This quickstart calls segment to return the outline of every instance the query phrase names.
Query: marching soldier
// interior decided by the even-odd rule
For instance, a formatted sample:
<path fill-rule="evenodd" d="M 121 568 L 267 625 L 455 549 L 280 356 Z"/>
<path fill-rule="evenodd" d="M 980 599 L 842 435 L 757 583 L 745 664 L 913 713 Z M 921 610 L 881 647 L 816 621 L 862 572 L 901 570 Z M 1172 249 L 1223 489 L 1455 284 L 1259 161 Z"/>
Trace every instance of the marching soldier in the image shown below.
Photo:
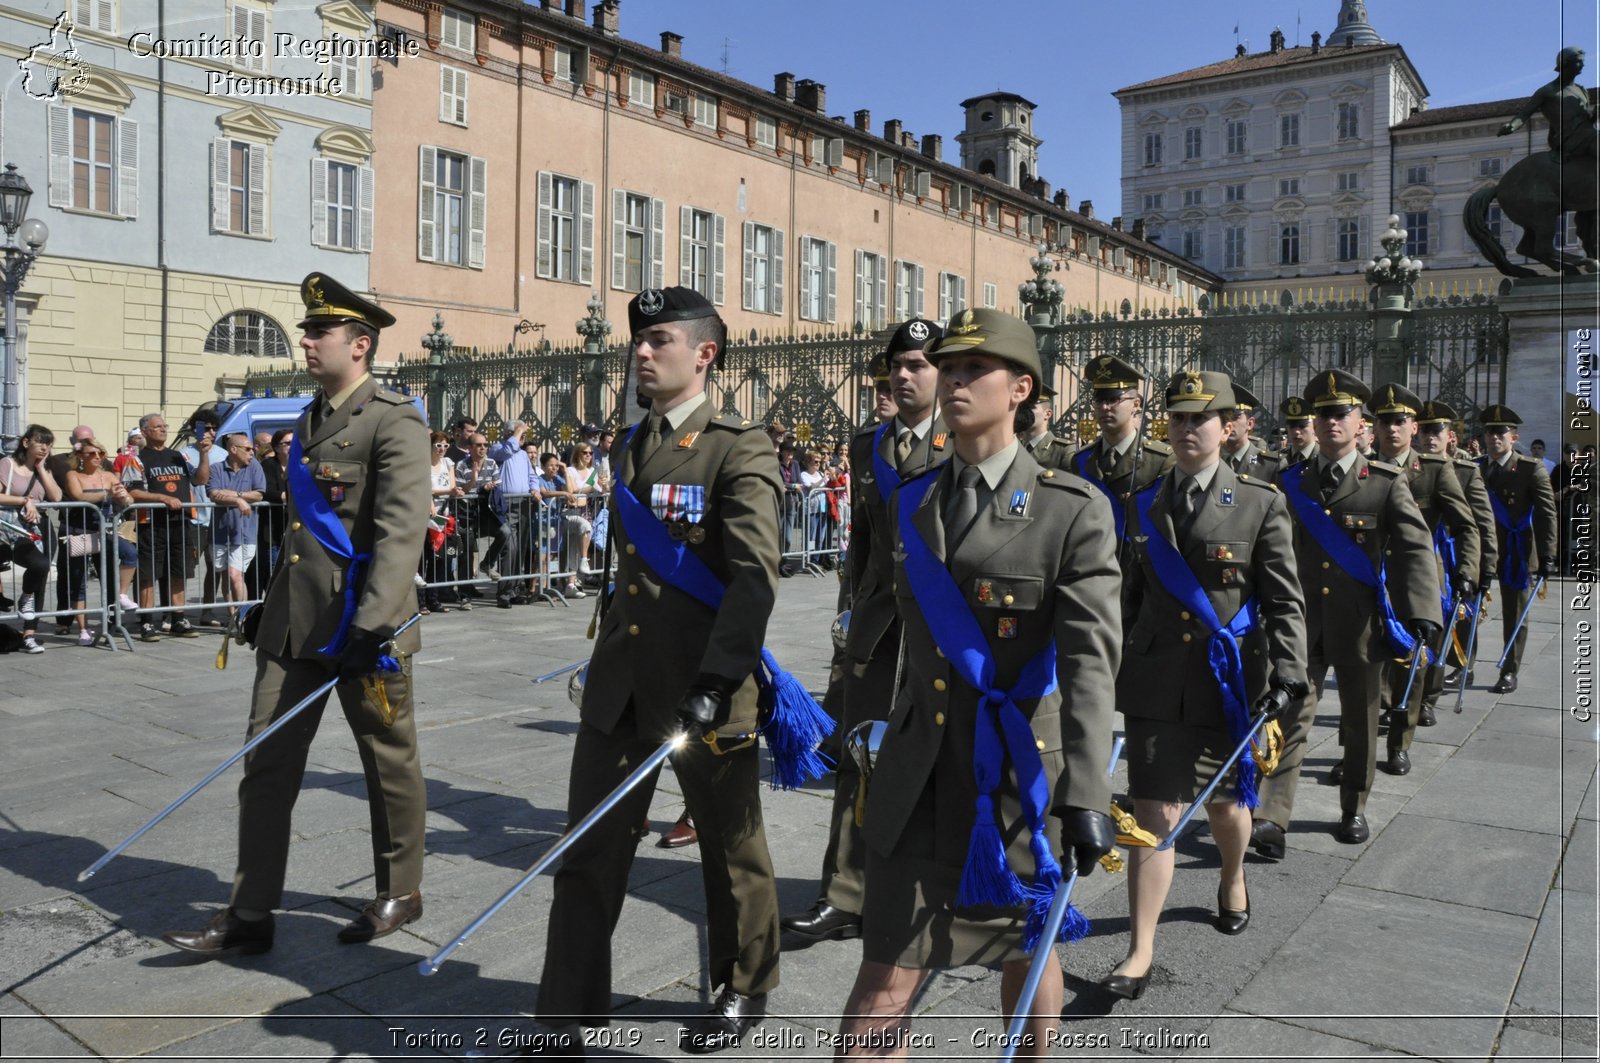
<path fill-rule="evenodd" d="M 1315 456 L 1317 448 L 1313 427 L 1313 410 L 1302 396 L 1291 395 L 1280 404 L 1280 411 L 1287 434 L 1287 446 L 1280 456 L 1280 469 L 1290 468 Z"/>
<path fill-rule="evenodd" d="M 893 535 L 887 524 L 887 500 L 901 483 L 943 463 L 954 449 L 949 432 L 936 407 L 937 373 L 922 349 L 943 334 L 940 325 L 917 317 L 899 326 L 884 353 L 892 395 L 898 412 L 893 421 L 860 430 L 851 441 L 852 494 L 851 538 L 847 554 L 852 592 L 850 626 L 846 637 L 841 736 L 863 722 L 885 716 L 892 702 L 902 631 L 894 610 Z M 852 757 L 837 757 L 836 782 L 829 839 L 823 858 L 819 896 L 811 909 L 783 917 L 781 927 L 796 939 L 810 943 L 856 937 L 860 932 L 865 854 L 856 820 L 858 771 Z"/>
<path fill-rule="evenodd" d="M 1457 413 L 1452 407 L 1438 400 L 1424 402 L 1418 418 L 1418 433 L 1414 443 L 1422 453 L 1444 457 L 1449 461 L 1471 509 L 1478 532 L 1479 556 L 1477 571 L 1470 578 L 1475 587 L 1473 595 L 1461 594 L 1462 603 L 1473 603 L 1489 585 L 1496 570 L 1497 548 L 1493 510 L 1478 465 L 1455 449 L 1456 437 L 1454 429 Z M 1418 726 L 1434 726 L 1439 696 L 1451 680 L 1444 673 L 1443 663 L 1453 660 L 1459 667 L 1455 675 L 1458 680 L 1464 675 L 1470 680 L 1471 663 L 1463 659 L 1471 636 L 1471 612 L 1454 621 L 1444 662 L 1429 668 Z"/>
<path fill-rule="evenodd" d="M 1237 398 L 1223 373 L 1185 371 L 1166 385 L 1167 438 L 1175 453 L 1175 469 L 1135 497 L 1131 538 L 1134 563 L 1125 574 L 1122 613 L 1127 632 L 1116 700 L 1127 722 L 1129 789 L 1139 826 L 1161 837 L 1173 830 L 1183 810 L 1209 783 L 1250 727 L 1252 713 L 1271 687 L 1282 691 L 1282 704 L 1296 706 L 1307 690 L 1305 610 L 1292 544 L 1291 522 L 1283 495 L 1268 482 L 1235 471 L 1220 455 Z M 1143 993 L 1152 964 L 1156 929 L 1173 874 L 1175 852 L 1135 847 L 1129 849 L 1130 941 L 1128 955 L 1100 985 L 1115 996 L 1136 1000 Z M 1215 927 L 1228 935 L 1244 931 L 1250 912 L 1243 862 L 1252 829 L 1248 799 L 1255 794 L 1256 767 L 1251 760 L 1205 806 L 1222 862 Z M 1214 656 L 1219 640 L 1237 645 L 1237 652 Z"/>
<path fill-rule="evenodd" d="M 330 679 L 338 678 L 337 693 L 363 764 L 371 819 L 376 895 L 337 936 L 342 943 L 364 942 L 392 933 L 420 916 L 426 794 L 417 745 L 411 684 L 411 656 L 420 649 L 420 631 L 414 626 L 395 637 L 395 632 L 414 612 L 413 578 L 428 510 L 428 429 L 411 400 L 379 386 L 369 373 L 381 330 L 395 322 L 393 315 L 323 274 L 310 274 L 300 285 L 306 312 L 300 325 L 308 372 L 321 388 L 297 424 L 288 470 L 287 523 L 281 546 L 282 560 L 259 608 L 249 612 L 245 630 L 258 653 L 249 733 L 253 736 Z M 163 938 L 182 950 L 212 956 L 232 951 L 261 952 L 273 946 L 273 911 L 281 904 L 291 832 L 290 819 L 327 694 L 246 757 L 239 792 L 239 853 L 230 906 L 197 931 L 171 931 Z M 398 673 L 379 673 L 380 660 L 392 638 Z"/>
<path fill-rule="evenodd" d="M 1042 467 L 1069 469 L 1070 451 L 1065 441 L 1055 435 L 1051 428 L 1054 418 L 1054 392 L 1047 387 L 1031 413 L 1031 423 L 1026 431 L 1018 431 L 1023 445 Z"/>
<path fill-rule="evenodd" d="M 1092 388 L 1093 411 L 1101 433 L 1099 438 L 1073 452 L 1067 468 L 1096 486 L 1111 501 L 1118 541 L 1124 540 L 1128 500 L 1134 493 L 1147 487 L 1172 467 L 1172 448 L 1159 440 L 1143 438 L 1144 400 L 1139 389 L 1146 378 L 1138 369 L 1116 357 L 1104 354 L 1090 361 L 1085 368 L 1085 380 Z"/>
<path fill-rule="evenodd" d="M 1258 481 L 1270 483 L 1281 464 L 1276 454 L 1271 451 L 1257 438 L 1252 435 L 1256 421 L 1256 411 L 1261 401 L 1242 385 L 1235 382 L 1231 387 L 1238 406 L 1231 412 L 1231 435 L 1222 443 L 1221 457 L 1236 474 L 1247 474 Z"/>
<path fill-rule="evenodd" d="M 685 730 L 692 740 L 674 758 L 674 770 L 697 830 L 705 895 L 709 985 L 722 989 L 709 1014 L 685 1024 L 678 1047 L 700 1053 L 734 1047 L 765 1014 L 766 995 L 778 982 L 779 940 L 775 886 L 760 804 L 755 671 L 776 592 L 781 481 L 773 448 L 757 424 L 717 414 L 704 390 L 725 341 L 725 326 L 708 300 L 688 288 L 642 291 L 628 306 L 640 392 L 651 400 L 651 414 L 612 448 L 616 481 L 610 530 L 619 564 L 588 670 L 569 780 L 568 822 L 579 822 L 672 734 Z M 628 793 L 613 813 L 574 843 L 557 874 L 536 1012 L 552 1030 L 538 1044 L 552 1052 L 583 1054 L 574 1025 L 605 1027 L 611 1010 L 611 940 L 626 894 L 635 849 L 634 829 L 649 808 L 654 779 Z M 726 588 L 721 609 L 713 610 L 682 588 L 656 546 L 662 542 L 669 560 L 680 542 Z"/>
<path fill-rule="evenodd" d="M 1513 641 L 1492 692 L 1502 694 L 1516 691 L 1518 673 L 1527 638 L 1526 623 L 1518 632 L 1515 628 L 1529 600 L 1533 578 L 1553 579 L 1558 573 L 1557 529 L 1558 519 L 1552 486 L 1542 461 L 1517 454 L 1515 450 L 1521 418 L 1506 405 L 1493 405 L 1482 411 L 1486 452 L 1480 463 L 1496 523 L 1501 608 L 1504 640 Z"/>
<path fill-rule="evenodd" d="M 1371 402 L 1377 419 L 1377 445 L 1382 460 L 1401 469 L 1430 532 L 1438 560 L 1437 573 L 1441 588 L 1441 630 L 1454 619 L 1445 612 L 1458 594 L 1461 601 L 1473 601 L 1479 569 L 1480 547 L 1477 522 L 1462 487 L 1447 458 L 1413 450 L 1424 402 L 1414 393 L 1400 385 L 1386 384 Z M 1434 676 L 1443 677 L 1438 665 L 1421 666 L 1408 703 L 1402 704 L 1410 672 L 1409 662 L 1390 661 L 1384 705 L 1389 717 L 1385 771 L 1400 776 L 1410 772 L 1409 750 L 1417 727 L 1423 720 L 1426 691 Z M 1432 709 L 1427 710 L 1428 725 L 1435 723 Z M 1431 648 L 1443 653 L 1443 645 Z"/>
<path fill-rule="evenodd" d="M 1060 852 L 1085 875 L 1113 843 L 1106 765 L 1111 745 L 1114 677 L 1120 654 L 1119 577 L 1110 511 L 1091 487 L 1075 476 L 1039 466 L 1014 437 L 1014 417 L 1040 387 L 1041 369 L 1033 331 L 1022 320 L 995 310 L 968 309 L 955 316 L 927 354 L 939 365 L 941 411 L 954 434 L 956 456 L 941 470 L 907 483 L 891 500 L 889 518 L 896 540 L 896 603 L 906 631 L 906 669 L 867 794 L 864 837 L 869 846 L 863 960 L 842 1021 L 840 1058 L 884 1055 L 872 1042 L 905 1027 L 915 995 L 930 970 L 970 964 L 1003 965 L 1002 1009 L 1015 1008 L 1028 966 L 1026 934 L 1036 934 L 1063 873 Z M 1028 1029 L 1037 1046 L 1058 1023 L 1063 993 L 1062 967 L 1049 963 Z"/>
<path fill-rule="evenodd" d="M 1341 821 L 1334 835 L 1341 843 L 1358 844 L 1370 837 L 1364 810 L 1375 767 L 1379 707 L 1385 663 L 1392 657 L 1406 655 L 1417 641 L 1432 643 L 1440 625 L 1439 593 L 1431 536 L 1399 468 L 1366 460 L 1356 448 L 1362 405 L 1371 395 L 1364 382 L 1342 370 L 1321 372 L 1305 387 L 1304 398 L 1315 408 L 1319 456 L 1280 474 L 1280 483 L 1295 523 L 1295 553 L 1307 605 L 1308 673 L 1314 688 L 1284 725 L 1284 750 L 1277 770 L 1263 785 L 1251 842 L 1264 857 L 1282 858 L 1306 743 L 1330 665 L 1337 677 L 1343 759 L 1329 778 L 1340 785 Z"/>

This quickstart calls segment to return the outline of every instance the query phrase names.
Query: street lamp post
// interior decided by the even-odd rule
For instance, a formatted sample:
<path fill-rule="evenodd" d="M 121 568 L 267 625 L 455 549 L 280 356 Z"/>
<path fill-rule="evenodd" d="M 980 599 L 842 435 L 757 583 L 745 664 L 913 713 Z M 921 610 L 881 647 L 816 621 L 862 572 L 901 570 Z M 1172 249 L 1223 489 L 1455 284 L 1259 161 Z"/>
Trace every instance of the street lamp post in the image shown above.
<path fill-rule="evenodd" d="M 0 438 L 7 452 L 14 446 L 21 433 L 19 368 L 17 350 L 16 297 L 29 270 L 43 249 L 48 237 L 48 229 L 44 222 L 26 217 L 32 190 L 13 164 L 6 164 L 5 171 L 0 177 L 0 226 L 5 232 L 3 276 L 5 323 L 4 334 L 3 409 L 0 413 Z"/>
<path fill-rule="evenodd" d="M 1375 322 L 1375 349 L 1372 386 L 1375 390 L 1390 382 L 1406 387 L 1409 375 L 1405 347 L 1405 337 L 1416 282 L 1423 268 L 1422 259 L 1408 255 L 1404 249 L 1408 233 L 1400 225 L 1399 215 L 1389 215 L 1386 230 L 1379 239 L 1383 254 L 1366 262 L 1366 279 L 1374 286 L 1372 303 Z"/>

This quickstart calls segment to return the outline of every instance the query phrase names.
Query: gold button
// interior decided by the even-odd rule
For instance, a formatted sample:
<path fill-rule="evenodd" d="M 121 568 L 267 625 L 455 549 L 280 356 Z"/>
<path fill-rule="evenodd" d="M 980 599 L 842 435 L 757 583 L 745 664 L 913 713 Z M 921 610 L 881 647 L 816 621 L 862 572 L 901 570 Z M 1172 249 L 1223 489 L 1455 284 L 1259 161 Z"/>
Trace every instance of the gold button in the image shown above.
<path fill-rule="evenodd" d="M 639 592 L 639 587 L 635 584 L 630 584 L 628 587 L 628 593 L 631 595 L 637 595 Z"/>
<path fill-rule="evenodd" d="M 1330 569 L 1330 562 L 1325 561 L 1321 563 L 1321 567 L 1325 570 Z"/>
<path fill-rule="evenodd" d="M 945 656 L 940 648 L 936 646 L 935 648 L 936 656 L 940 658 L 944 658 Z"/>
<path fill-rule="evenodd" d="M 337 470 L 330 470 L 329 474 L 331 479 L 339 479 L 340 475 Z"/>
<path fill-rule="evenodd" d="M 945 722 L 945 715 L 941 712 L 937 712 L 934 717 L 934 721 L 937 726 L 943 726 Z"/>
<path fill-rule="evenodd" d="M 630 555 L 636 554 L 636 545 L 630 543 L 625 546 L 625 552 Z"/>
<path fill-rule="evenodd" d="M 300 462 L 304 465 L 309 465 L 311 459 L 307 456 L 303 456 Z"/>
<path fill-rule="evenodd" d="M 291 530 L 296 531 L 301 530 L 303 526 L 301 522 L 295 520 L 291 525 Z"/>
<path fill-rule="evenodd" d="M 1182 641 L 1186 643 L 1192 641 L 1192 635 L 1186 631 L 1182 636 Z"/>
<path fill-rule="evenodd" d="M 1325 515 L 1332 517 L 1331 511 L 1331 509 L 1325 509 L 1324 511 Z"/>
<path fill-rule="evenodd" d="M 1055 475 L 1054 470 L 1050 469 L 1045 469 L 1041 474 L 1044 479 L 1051 479 Z"/>
<path fill-rule="evenodd" d="M 1006 594 L 1002 599 L 1002 603 L 1008 606 L 1014 604 L 1014 596 L 1010 594 Z"/>
<path fill-rule="evenodd" d="M 631 624 L 628 629 L 630 635 L 636 636 L 640 634 L 640 627 L 636 624 Z"/>
<path fill-rule="evenodd" d="M 944 680 L 936 678 L 933 682 L 934 689 L 941 692 L 947 690 L 947 685 Z"/>
<path fill-rule="evenodd" d="M 1180 614 L 1180 618 L 1185 621 L 1191 620 L 1192 618 L 1191 614 L 1187 611 L 1182 611 Z"/>
<path fill-rule="evenodd" d="M 291 564 L 297 564 L 301 559 L 298 553 L 290 556 L 289 560 Z"/>
<path fill-rule="evenodd" d="M 1041 752 L 1046 749 L 1046 742 L 1041 738 L 1036 738 L 1036 748 Z"/>
<path fill-rule="evenodd" d="M 1324 585 L 1321 589 L 1322 595 L 1326 596 L 1330 594 L 1330 589 Z"/>

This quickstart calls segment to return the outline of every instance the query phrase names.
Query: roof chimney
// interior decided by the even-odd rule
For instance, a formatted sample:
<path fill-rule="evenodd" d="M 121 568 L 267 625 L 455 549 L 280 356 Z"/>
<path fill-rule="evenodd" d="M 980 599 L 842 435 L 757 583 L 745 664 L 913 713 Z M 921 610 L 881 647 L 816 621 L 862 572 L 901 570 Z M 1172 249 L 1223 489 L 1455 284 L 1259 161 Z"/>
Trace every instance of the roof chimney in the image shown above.
<path fill-rule="evenodd" d="M 1275 28 L 1270 37 L 1270 51 L 1274 54 L 1280 53 L 1285 49 L 1286 39 L 1284 34 L 1279 28 Z"/>
<path fill-rule="evenodd" d="M 661 36 L 661 50 L 665 55 L 675 58 L 681 58 L 683 36 L 669 31 L 662 31 Z"/>
<path fill-rule="evenodd" d="M 1122 231 L 1123 225 L 1123 216 L 1115 216 L 1112 218 L 1111 225 L 1112 229 L 1116 231 Z"/>
<path fill-rule="evenodd" d="M 1145 240 L 1146 236 L 1146 223 L 1143 217 L 1133 220 L 1131 235 L 1138 240 Z"/>
<path fill-rule="evenodd" d="M 795 76 L 789 72 L 782 72 L 775 75 L 774 80 L 774 95 L 792 103 L 795 98 L 795 89 L 796 85 Z"/>
<path fill-rule="evenodd" d="M 1094 212 L 1092 200 L 1086 199 L 1079 203 L 1077 212 L 1084 217 L 1090 219 L 1094 219 Z"/>
<path fill-rule="evenodd" d="M 581 21 L 586 20 L 587 4 L 587 0 L 566 0 L 566 13 L 571 17 Z"/>
<path fill-rule="evenodd" d="M 798 105 L 818 113 L 825 113 L 825 86 L 809 79 L 802 79 L 796 83 L 796 100 Z"/>
<path fill-rule="evenodd" d="M 942 161 L 942 137 L 937 134 L 928 134 L 921 137 L 921 155 L 936 161 Z"/>
<path fill-rule="evenodd" d="M 1052 201 L 1055 205 L 1063 209 L 1070 209 L 1070 199 L 1067 189 L 1059 189 L 1055 194 Z"/>
<path fill-rule="evenodd" d="M 1033 193 L 1039 198 L 1049 200 L 1051 192 L 1051 186 L 1049 182 L 1043 178 L 1039 178 L 1034 182 Z"/>
<path fill-rule="evenodd" d="M 615 37 L 619 35 L 620 16 L 620 0 L 602 0 L 595 8 L 593 20 L 594 28 L 609 37 Z"/>
<path fill-rule="evenodd" d="M 869 109 L 861 109 L 854 112 L 854 125 L 856 130 L 864 132 L 870 132 L 871 117 Z"/>
<path fill-rule="evenodd" d="M 544 11 L 561 12 L 563 9 L 563 0 L 542 0 L 542 7 Z"/>
<path fill-rule="evenodd" d="M 885 120 L 883 131 L 883 138 L 890 143 L 898 145 L 901 141 L 902 121 L 898 119 Z"/>
<path fill-rule="evenodd" d="M 1321 49 L 1322 39 L 1322 34 L 1318 31 L 1314 31 L 1311 36 L 1311 50 L 1313 55 L 1319 54 Z"/>

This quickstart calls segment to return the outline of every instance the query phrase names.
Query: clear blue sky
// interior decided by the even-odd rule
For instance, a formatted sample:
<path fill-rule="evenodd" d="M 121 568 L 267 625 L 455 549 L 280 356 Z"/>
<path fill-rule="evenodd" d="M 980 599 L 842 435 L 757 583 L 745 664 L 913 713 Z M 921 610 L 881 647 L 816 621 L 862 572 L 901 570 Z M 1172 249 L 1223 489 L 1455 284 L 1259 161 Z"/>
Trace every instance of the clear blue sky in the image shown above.
<path fill-rule="evenodd" d="M 622 36 L 655 46 L 663 29 L 683 34 L 685 59 L 722 71 L 725 38 L 728 73 L 770 91 L 774 73 L 785 71 L 826 84 L 828 113 L 848 116 L 869 108 L 877 134 L 885 119 L 900 118 L 910 132 L 943 134 L 946 160 L 959 162 L 960 100 L 997 88 L 1018 93 L 1038 103 L 1034 132 L 1043 138 L 1040 175 L 1078 201 L 1093 199 L 1098 217 L 1120 212 L 1119 108 L 1110 93 L 1124 86 L 1231 57 L 1237 36 L 1252 52 L 1265 50 L 1273 27 L 1308 46 L 1314 29 L 1326 36 L 1335 28 L 1339 0 L 1033 0 L 1000 0 L 981 5 L 959 0 L 810 0 L 792 3 L 743 0 L 621 0 Z M 1430 91 L 1429 106 L 1440 107 L 1526 95 L 1551 77 L 1555 52 L 1566 43 L 1589 51 L 1582 84 L 1594 86 L 1600 73 L 1600 17 L 1595 0 L 1368 0 L 1369 21 L 1386 41 L 1402 45 Z M 1507 27 L 1512 15 L 1528 23 L 1524 30 Z"/>

